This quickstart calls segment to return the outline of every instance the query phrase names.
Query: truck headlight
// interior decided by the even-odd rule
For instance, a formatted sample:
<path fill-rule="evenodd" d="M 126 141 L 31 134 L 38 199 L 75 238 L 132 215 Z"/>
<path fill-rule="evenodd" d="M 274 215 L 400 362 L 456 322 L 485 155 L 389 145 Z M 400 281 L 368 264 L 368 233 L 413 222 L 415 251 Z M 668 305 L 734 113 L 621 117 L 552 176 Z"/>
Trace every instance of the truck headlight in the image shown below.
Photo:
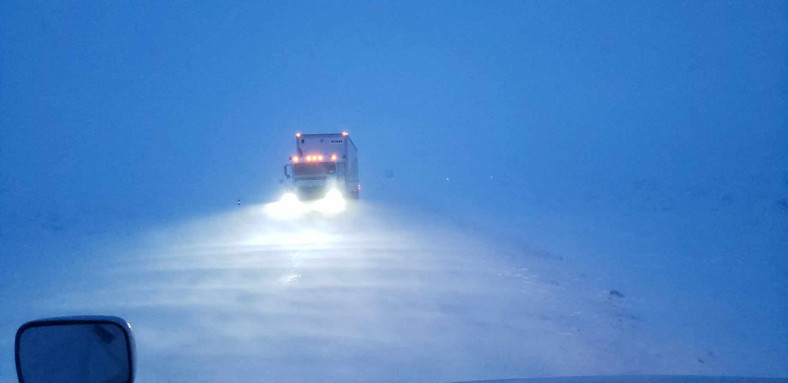
<path fill-rule="evenodd" d="M 297 197 L 294 193 L 286 193 L 276 202 L 268 204 L 265 208 L 266 211 L 271 217 L 279 219 L 290 219 L 298 217 L 304 213 L 304 207 Z"/>
<path fill-rule="evenodd" d="M 323 198 L 315 202 L 314 208 L 322 213 L 327 214 L 335 214 L 344 211 L 346 203 L 342 195 L 339 191 L 335 189 L 330 189 Z"/>

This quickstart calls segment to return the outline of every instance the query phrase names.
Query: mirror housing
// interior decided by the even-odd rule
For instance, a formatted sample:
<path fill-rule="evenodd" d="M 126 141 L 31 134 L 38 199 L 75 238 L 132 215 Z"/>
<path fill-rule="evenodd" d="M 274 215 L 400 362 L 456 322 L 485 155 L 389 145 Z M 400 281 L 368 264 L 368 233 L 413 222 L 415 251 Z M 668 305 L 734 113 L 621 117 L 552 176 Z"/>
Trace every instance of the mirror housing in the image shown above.
<path fill-rule="evenodd" d="M 283 169 L 285 177 L 289 179 L 292 175 L 292 165 L 290 164 L 286 164 L 285 166 L 284 164 L 284 169 Z"/>
<path fill-rule="evenodd" d="M 81 382 L 86 383 L 110 382 L 115 383 L 130 383 L 134 381 L 136 358 L 135 342 L 130 324 L 121 318 L 108 316 L 79 316 L 42 319 L 25 323 L 17 331 L 15 341 L 15 360 L 18 379 L 20 383 L 58 382 L 69 383 Z"/>

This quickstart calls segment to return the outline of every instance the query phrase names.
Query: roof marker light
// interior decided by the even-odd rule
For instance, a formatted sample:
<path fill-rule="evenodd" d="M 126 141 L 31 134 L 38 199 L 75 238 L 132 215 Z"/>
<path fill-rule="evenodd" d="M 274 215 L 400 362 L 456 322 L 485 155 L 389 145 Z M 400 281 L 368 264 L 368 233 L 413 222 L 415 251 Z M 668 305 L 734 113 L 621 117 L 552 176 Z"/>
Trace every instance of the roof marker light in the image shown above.
<path fill-rule="evenodd" d="M 331 160 L 335 161 L 337 160 L 337 156 L 336 154 L 332 154 L 331 156 Z"/>
<path fill-rule="evenodd" d="M 294 156 L 291 158 L 292 162 L 296 163 L 299 162 L 299 158 L 296 156 Z"/>
<path fill-rule="evenodd" d="M 299 132 L 300 133 L 296 133 L 296 137 L 299 138 L 301 137 L 301 133 Z"/>
<path fill-rule="evenodd" d="M 342 133 L 343 136 L 348 136 L 349 135 L 348 132 L 344 131 Z"/>

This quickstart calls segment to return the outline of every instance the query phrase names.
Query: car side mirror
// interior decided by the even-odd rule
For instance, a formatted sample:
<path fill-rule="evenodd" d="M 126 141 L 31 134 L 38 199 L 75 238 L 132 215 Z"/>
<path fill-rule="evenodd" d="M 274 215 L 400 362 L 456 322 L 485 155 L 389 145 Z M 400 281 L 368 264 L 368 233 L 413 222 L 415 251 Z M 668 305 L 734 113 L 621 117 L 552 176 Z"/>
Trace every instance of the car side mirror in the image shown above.
<path fill-rule="evenodd" d="M 288 164 L 286 164 L 285 166 L 284 164 L 284 169 L 283 169 L 285 177 L 289 179 L 290 177 L 291 179 L 292 171 L 292 165 Z"/>
<path fill-rule="evenodd" d="M 17 330 L 15 342 L 15 358 L 17 374 L 20 383 L 42 383 L 47 382 L 80 383 L 130 383 L 134 382 L 135 366 L 135 344 L 130 324 L 121 318 L 105 316 L 81 316 L 44 319 L 37 320 L 26 323 Z"/>

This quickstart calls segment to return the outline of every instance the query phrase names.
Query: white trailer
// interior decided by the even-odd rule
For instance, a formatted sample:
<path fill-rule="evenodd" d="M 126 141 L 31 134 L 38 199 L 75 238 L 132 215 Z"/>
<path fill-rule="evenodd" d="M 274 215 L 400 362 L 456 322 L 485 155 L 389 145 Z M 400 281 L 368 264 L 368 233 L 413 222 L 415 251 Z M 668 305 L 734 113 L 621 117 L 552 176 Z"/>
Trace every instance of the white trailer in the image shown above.
<path fill-rule="evenodd" d="M 284 166 L 284 174 L 291 182 L 291 186 L 301 200 L 309 200 L 323 198 L 330 190 L 335 189 L 347 197 L 355 199 L 359 197 L 360 190 L 357 149 L 347 132 L 327 134 L 296 134 L 296 154 L 290 157 L 290 162 Z"/>

